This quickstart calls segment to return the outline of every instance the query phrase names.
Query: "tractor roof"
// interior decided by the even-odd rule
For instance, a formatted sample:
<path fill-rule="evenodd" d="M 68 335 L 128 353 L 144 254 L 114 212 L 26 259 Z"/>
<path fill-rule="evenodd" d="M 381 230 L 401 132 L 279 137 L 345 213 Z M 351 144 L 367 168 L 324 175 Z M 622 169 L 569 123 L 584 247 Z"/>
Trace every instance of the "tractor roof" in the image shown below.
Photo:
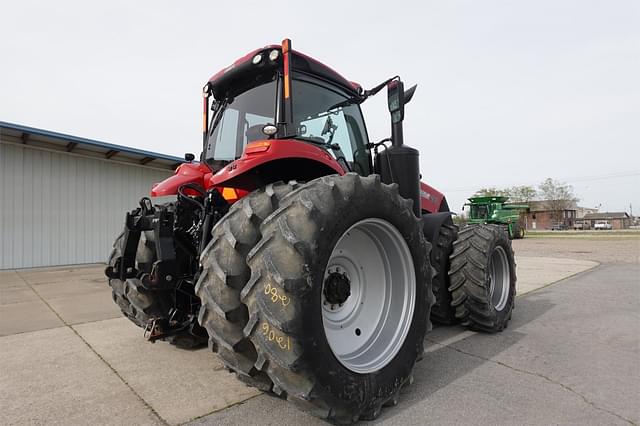
<path fill-rule="evenodd" d="M 234 86 L 248 84 L 247 80 L 255 81 L 260 79 L 261 74 L 272 76 L 275 69 L 281 64 L 282 50 L 281 45 L 268 45 L 263 48 L 257 49 L 241 57 L 232 64 L 213 75 L 209 80 L 212 91 L 216 98 L 229 92 L 233 92 L 237 90 Z M 349 81 L 331 68 L 316 60 L 295 50 L 291 50 L 291 70 L 313 75 L 337 85 L 352 95 L 359 95 L 363 88 L 357 83 Z M 274 63 L 264 60 L 257 65 L 252 63 L 253 58 L 260 53 L 267 57 L 272 50 L 279 50 L 279 59 Z"/>
<path fill-rule="evenodd" d="M 472 204 L 498 203 L 503 203 L 507 201 L 509 197 L 503 196 L 479 196 L 477 197 L 472 197 L 468 199 Z"/>

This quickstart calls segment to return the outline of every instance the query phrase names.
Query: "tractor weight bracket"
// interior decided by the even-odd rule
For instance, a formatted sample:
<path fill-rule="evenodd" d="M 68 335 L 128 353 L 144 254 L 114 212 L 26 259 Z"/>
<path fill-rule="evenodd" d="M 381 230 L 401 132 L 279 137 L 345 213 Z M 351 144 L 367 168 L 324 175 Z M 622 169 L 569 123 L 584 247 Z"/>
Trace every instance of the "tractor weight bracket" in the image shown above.
<path fill-rule="evenodd" d="M 125 228 L 123 234 L 123 251 L 115 260 L 112 266 L 108 266 L 105 270 L 105 274 L 110 278 L 124 281 L 130 278 L 139 277 L 143 287 L 149 290 L 174 288 L 178 282 L 177 277 L 176 258 L 173 235 L 174 213 L 163 208 L 154 208 L 149 199 L 145 197 L 140 202 L 141 207 L 127 213 L 125 221 Z M 141 275 L 135 266 L 135 259 L 141 233 L 147 231 L 153 231 L 156 243 L 157 259 L 154 263 L 151 273 L 145 273 Z"/>
<path fill-rule="evenodd" d="M 140 216 L 141 207 L 131 212 L 127 212 L 125 220 L 125 228 L 123 234 L 123 245 L 124 249 L 116 259 L 113 266 L 107 266 L 105 273 L 110 279 L 119 279 L 123 281 L 127 279 L 136 277 L 137 273 L 135 266 L 135 257 L 141 233 L 146 223 L 144 220 L 145 216 Z"/>
<path fill-rule="evenodd" d="M 154 263 L 150 274 L 146 273 L 139 277 L 143 287 L 149 290 L 155 290 L 170 289 L 176 286 L 178 281 L 176 259 L 176 254 L 174 244 L 174 235 L 173 231 L 174 223 L 174 212 L 164 209 L 159 209 L 154 212 L 153 216 L 142 216 L 142 218 L 152 218 L 151 223 L 156 243 L 156 247 L 157 259 Z"/>

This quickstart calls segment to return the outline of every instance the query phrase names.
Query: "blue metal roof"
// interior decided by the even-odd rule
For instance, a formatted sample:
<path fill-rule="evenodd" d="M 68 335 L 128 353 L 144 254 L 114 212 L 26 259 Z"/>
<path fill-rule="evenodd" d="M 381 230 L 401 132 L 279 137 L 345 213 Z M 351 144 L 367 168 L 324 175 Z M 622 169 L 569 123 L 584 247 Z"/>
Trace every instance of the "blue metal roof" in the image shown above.
<path fill-rule="evenodd" d="M 91 146 L 104 149 L 106 151 L 114 151 L 136 155 L 149 158 L 164 160 L 176 163 L 182 163 L 186 160 L 182 158 L 154 152 L 139 149 L 80 137 L 26 126 L 2 121 L 0 121 L 0 128 L 10 129 L 15 131 L 33 135 L 37 135 L 51 139 Z"/>

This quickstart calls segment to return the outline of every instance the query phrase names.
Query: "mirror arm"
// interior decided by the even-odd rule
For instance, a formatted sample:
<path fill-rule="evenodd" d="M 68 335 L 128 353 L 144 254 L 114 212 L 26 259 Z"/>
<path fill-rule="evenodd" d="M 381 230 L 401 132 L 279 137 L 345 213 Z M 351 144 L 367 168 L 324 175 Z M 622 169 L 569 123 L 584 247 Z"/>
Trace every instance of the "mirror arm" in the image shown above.
<path fill-rule="evenodd" d="M 376 94 L 385 87 L 387 86 L 387 84 L 396 79 L 399 79 L 399 76 L 395 76 L 388 79 L 371 89 L 367 90 L 364 91 L 363 97 L 363 101 L 369 97 L 370 96 L 372 96 Z"/>

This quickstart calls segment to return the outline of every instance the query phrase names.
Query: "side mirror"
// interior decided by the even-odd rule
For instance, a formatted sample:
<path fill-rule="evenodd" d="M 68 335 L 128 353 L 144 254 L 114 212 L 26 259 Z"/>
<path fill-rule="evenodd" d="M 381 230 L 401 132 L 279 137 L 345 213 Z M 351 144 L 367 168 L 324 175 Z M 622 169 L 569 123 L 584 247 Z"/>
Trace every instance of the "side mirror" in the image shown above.
<path fill-rule="evenodd" d="M 404 117 L 404 85 L 402 81 L 398 80 L 394 80 L 389 82 L 387 86 L 388 90 L 388 107 L 390 114 L 391 112 L 392 123 L 398 123 L 402 121 Z"/>
<path fill-rule="evenodd" d="M 393 80 L 387 84 L 388 92 L 388 105 L 392 118 L 392 123 L 398 123 L 404 120 L 404 107 L 413 97 L 417 88 L 417 84 L 413 86 L 406 91 L 404 89 L 404 83 L 399 80 Z"/>
<path fill-rule="evenodd" d="M 184 157 L 185 161 L 190 162 L 194 161 L 195 157 L 196 156 L 192 153 L 185 153 Z"/>

